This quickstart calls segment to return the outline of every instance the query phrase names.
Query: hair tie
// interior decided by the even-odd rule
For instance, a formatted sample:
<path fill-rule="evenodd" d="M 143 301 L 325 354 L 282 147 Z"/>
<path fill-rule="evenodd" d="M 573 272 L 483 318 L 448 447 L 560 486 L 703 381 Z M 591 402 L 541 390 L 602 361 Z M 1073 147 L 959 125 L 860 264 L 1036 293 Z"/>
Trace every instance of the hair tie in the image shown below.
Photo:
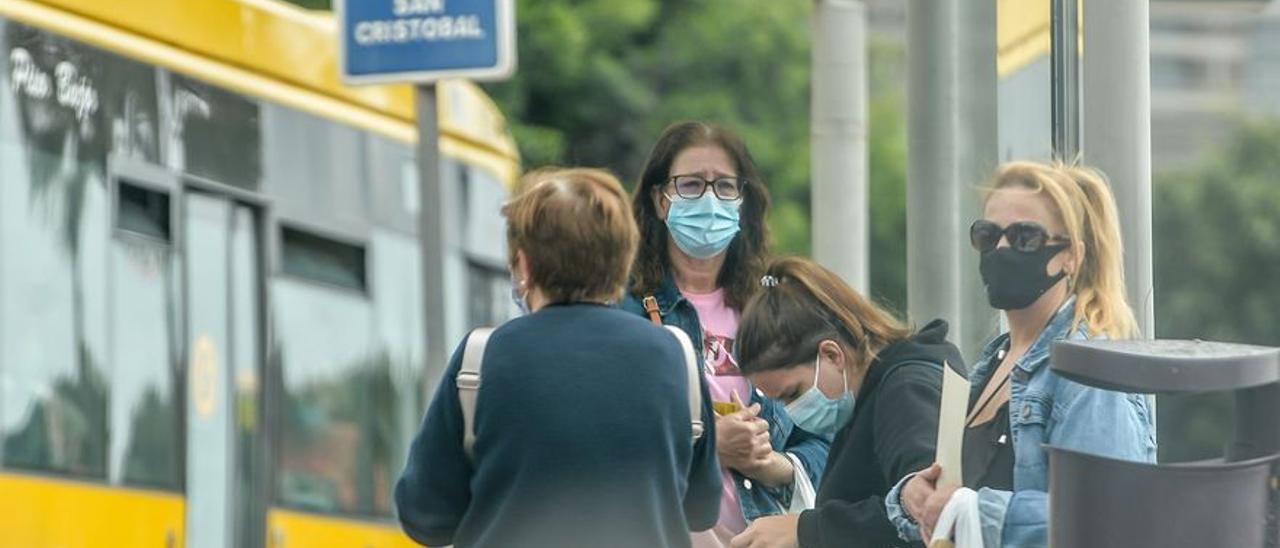
<path fill-rule="evenodd" d="M 769 288 L 776 287 L 779 283 L 779 279 L 771 275 L 764 275 L 760 281 L 760 285 L 765 288 Z"/>

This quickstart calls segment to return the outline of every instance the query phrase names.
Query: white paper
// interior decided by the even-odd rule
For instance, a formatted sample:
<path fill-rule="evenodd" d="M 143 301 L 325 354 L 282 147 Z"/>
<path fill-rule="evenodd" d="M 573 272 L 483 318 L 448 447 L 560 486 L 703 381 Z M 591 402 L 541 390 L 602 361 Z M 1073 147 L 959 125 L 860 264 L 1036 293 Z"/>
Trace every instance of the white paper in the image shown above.
<path fill-rule="evenodd" d="M 944 363 L 942 395 L 939 410 L 938 435 L 936 447 L 936 460 L 943 468 L 937 484 L 939 487 L 958 486 L 962 485 L 962 449 L 970 388 L 969 380 L 954 370 L 949 363 Z"/>
<path fill-rule="evenodd" d="M 794 466 L 792 502 L 787 513 L 797 514 L 815 507 L 816 501 L 816 491 L 801 460 L 790 452 L 784 454 Z"/>

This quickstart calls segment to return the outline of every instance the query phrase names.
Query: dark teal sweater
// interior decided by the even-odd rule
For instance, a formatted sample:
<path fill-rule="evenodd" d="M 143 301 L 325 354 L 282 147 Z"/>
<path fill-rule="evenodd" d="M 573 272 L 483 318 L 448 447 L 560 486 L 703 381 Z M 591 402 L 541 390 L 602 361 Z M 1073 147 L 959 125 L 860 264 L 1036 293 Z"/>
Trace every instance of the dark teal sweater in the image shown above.
<path fill-rule="evenodd" d="M 407 534 L 423 544 L 468 547 L 682 547 L 689 546 L 689 531 L 710 529 L 718 519 L 721 478 L 714 448 L 714 421 L 706 386 L 702 385 L 706 430 L 701 441 L 693 446 L 687 398 L 687 377 L 681 349 L 669 333 L 636 316 L 600 305 L 554 305 L 504 324 L 491 335 L 485 357 L 475 420 L 475 463 L 462 450 L 463 425 L 455 381 L 466 340 L 458 346 L 417 436 L 394 494 L 400 520 Z"/>

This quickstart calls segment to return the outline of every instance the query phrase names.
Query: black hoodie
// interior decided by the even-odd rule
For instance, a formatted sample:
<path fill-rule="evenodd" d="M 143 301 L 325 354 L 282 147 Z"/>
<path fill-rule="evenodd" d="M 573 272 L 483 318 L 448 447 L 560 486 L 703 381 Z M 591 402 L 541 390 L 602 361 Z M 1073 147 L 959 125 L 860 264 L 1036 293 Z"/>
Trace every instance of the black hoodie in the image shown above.
<path fill-rule="evenodd" d="M 872 364 L 858 392 L 853 418 L 837 435 L 831 447 L 825 475 L 818 490 L 816 508 L 801 513 L 798 532 L 801 548 L 849 547 L 883 548 L 901 546 L 923 546 L 918 542 L 902 542 L 887 516 L 883 497 L 903 476 L 927 467 L 934 461 L 943 364 L 946 360 L 961 371 L 965 370 L 959 350 L 946 340 L 947 324 L 942 320 L 934 320 L 911 337 L 882 349 Z"/>

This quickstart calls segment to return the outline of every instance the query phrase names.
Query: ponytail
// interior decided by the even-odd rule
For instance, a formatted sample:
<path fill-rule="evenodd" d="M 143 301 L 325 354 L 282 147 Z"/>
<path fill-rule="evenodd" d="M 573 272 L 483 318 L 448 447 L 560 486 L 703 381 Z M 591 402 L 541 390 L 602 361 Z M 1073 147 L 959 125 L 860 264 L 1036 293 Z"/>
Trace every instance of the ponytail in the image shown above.
<path fill-rule="evenodd" d="M 741 319 L 736 348 L 740 365 L 745 374 L 789 367 L 814 360 L 820 342 L 828 339 L 841 341 L 853 354 L 853 363 L 864 368 L 870 364 L 879 350 L 892 343 L 906 338 L 911 332 L 891 315 L 871 302 L 849 286 L 834 273 L 811 261 L 799 258 L 781 258 L 768 265 L 761 289 L 749 302 Z"/>
<path fill-rule="evenodd" d="M 1127 339 L 1138 335 L 1137 321 L 1127 301 L 1123 260 L 1124 255 L 1117 208 L 1111 190 L 1102 173 L 1092 168 L 1081 166 L 1063 167 L 1083 194 L 1082 240 L 1086 247 L 1083 260 L 1077 269 L 1075 291 L 1077 298 L 1075 324 L 1085 321 L 1094 334 L 1104 334 L 1113 339 Z"/>

